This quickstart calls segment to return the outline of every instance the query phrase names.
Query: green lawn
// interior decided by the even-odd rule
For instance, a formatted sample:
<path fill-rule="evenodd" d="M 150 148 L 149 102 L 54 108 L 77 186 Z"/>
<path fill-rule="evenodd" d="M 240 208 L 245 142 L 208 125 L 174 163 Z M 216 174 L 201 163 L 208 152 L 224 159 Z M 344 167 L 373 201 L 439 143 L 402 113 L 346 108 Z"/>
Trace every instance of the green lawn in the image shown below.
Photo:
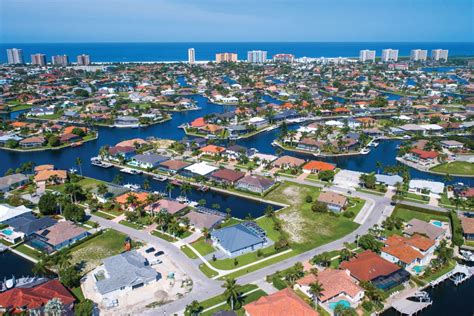
<path fill-rule="evenodd" d="M 88 240 L 83 243 L 71 248 L 70 251 L 72 258 L 71 263 L 80 263 L 85 265 L 83 272 L 87 272 L 100 265 L 102 259 L 121 253 L 124 249 L 124 244 L 126 235 L 112 229 L 108 229 L 101 234 Z"/>
<path fill-rule="evenodd" d="M 217 275 L 218 273 L 215 271 L 211 269 L 206 265 L 202 263 L 199 265 L 199 269 L 209 278 L 211 278 Z"/>
<path fill-rule="evenodd" d="M 9 108 L 11 112 L 24 110 L 32 108 L 32 105 L 26 104 L 17 104 L 19 105 L 11 106 Z"/>
<path fill-rule="evenodd" d="M 452 260 L 445 266 L 439 270 L 430 275 L 426 277 L 423 276 L 422 280 L 428 283 L 436 279 L 450 271 L 455 268 L 456 262 L 457 261 Z"/>
<path fill-rule="evenodd" d="M 93 178 L 85 177 L 82 179 L 75 183 L 79 185 L 84 189 L 89 188 L 95 188 L 98 184 L 103 183 L 107 183 Z M 50 186 L 47 188 L 53 190 L 63 193 L 64 193 L 65 188 L 66 184 L 62 184 L 58 185 Z"/>
<path fill-rule="evenodd" d="M 274 229 L 274 227 L 275 223 L 273 219 L 265 216 L 256 220 L 256 223 L 262 228 L 266 231 L 267 235 L 271 240 L 276 241 L 280 239 L 281 233 L 278 231 Z"/>
<path fill-rule="evenodd" d="M 24 244 L 21 244 L 15 247 L 14 248 L 14 249 L 26 255 L 35 259 L 39 260 L 41 253 L 41 252 L 35 249 L 29 247 Z"/>
<path fill-rule="evenodd" d="M 134 229 L 141 230 L 143 229 L 143 226 L 139 224 L 132 222 L 130 222 L 126 220 L 122 220 L 118 222 L 120 223 L 120 224 Z"/>
<path fill-rule="evenodd" d="M 432 171 L 449 174 L 452 175 L 474 175 L 474 163 L 467 162 L 463 161 L 453 161 L 455 162 L 444 163 L 436 166 L 430 169 Z"/>
<path fill-rule="evenodd" d="M 345 211 L 352 211 L 354 214 L 355 215 L 351 218 L 355 218 L 358 214 L 365 204 L 365 200 L 358 198 L 349 198 L 349 206 L 347 210 Z"/>
<path fill-rule="evenodd" d="M 72 293 L 79 301 L 83 301 L 85 298 L 85 297 L 80 286 L 69 289 L 73 292 Z"/>
<path fill-rule="evenodd" d="M 200 238 L 192 243 L 191 242 L 191 246 L 195 249 L 203 256 L 214 252 L 215 250 L 213 246 L 210 243 L 206 242 L 204 238 L 202 237 Z"/>
<path fill-rule="evenodd" d="M 440 221 L 449 222 L 448 212 L 446 216 L 426 213 L 412 210 L 404 208 L 403 205 L 397 205 L 394 210 L 391 216 L 394 217 L 399 217 L 405 222 L 407 222 L 414 218 L 428 222 L 431 220 L 438 220 Z"/>
<path fill-rule="evenodd" d="M 223 270 L 229 270 L 241 267 L 260 260 L 265 259 L 263 258 L 279 253 L 274 249 L 274 245 L 268 247 L 260 249 L 261 256 L 257 255 L 258 251 L 250 252 L 233 258 L 229 258 L 212 261 L 208 262 L 214 267 Z M 237 262 L 234 261 L 237 260 Z"/>
<path fill-rule="evenodd" d="M 98 216 L 99 217 L 100 217 L 104 218 L 108 220 L 111 220 L 115 218 L 114 216 L 111 216 L 107 214 L 100 211 L 97 211 L 91 214 Z"/>
<path fill-rule="evenodd" d="M 248 304 L 257 300 L 261 297 L 267 295 L 267 293 L 260 289 L 256 291 L 251 293 L 250 293 L 242 298 L 242 306 Z M 231 310 L 231 306 L 227 303 L 207 311 L 200 314 L 202 316 L 210 316 L 219 311 L 224 310 L 229 311 Z M 242 307 L 234 311 L 237 315 L 241 316 L 245 315 L 245 311 Z"/>
<path fill-rule="evenodd" d="M 156 230 L 151 233 L 152 235 L 167 241 L 170 242 L 176 242 L 177 240 L 177 239 L 173 237 L 162 233 L 162 232 Z"/>
<path fill-rule="evenodd" d="M 182 245 L 184 246 L 180 246 L 182 247 L 180 248 L 183 253 L 188 257 L 192 259 L 196 259 L 199 257 L 186 245 Z"/>

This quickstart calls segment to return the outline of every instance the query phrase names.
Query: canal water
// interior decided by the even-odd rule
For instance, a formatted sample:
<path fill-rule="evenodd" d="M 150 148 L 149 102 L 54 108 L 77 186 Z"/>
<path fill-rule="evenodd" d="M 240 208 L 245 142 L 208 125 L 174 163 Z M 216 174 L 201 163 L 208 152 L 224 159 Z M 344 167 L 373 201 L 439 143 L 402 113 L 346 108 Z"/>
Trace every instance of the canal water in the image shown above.
<path fill-rule="evenodd" d="M 0 253 L 0 281 L 4 281 L 4 279 L 9 279 L 13 277 L 18 278 L 25 276 L 32 276 L 32 269 L 35 264 L 28 260 L 9 251 L 4 251 L 6 252 Z"/>

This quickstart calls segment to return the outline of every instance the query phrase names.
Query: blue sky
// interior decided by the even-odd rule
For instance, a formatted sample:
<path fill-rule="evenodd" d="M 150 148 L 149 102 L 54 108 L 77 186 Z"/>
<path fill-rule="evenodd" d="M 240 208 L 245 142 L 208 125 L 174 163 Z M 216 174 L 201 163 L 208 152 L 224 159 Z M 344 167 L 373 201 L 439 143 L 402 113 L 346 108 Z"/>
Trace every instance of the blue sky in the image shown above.
<path fill-rule="evenodd" d="M 362 41 L 384 42 L 393 41 L 416 41 L 437 42 L 474 41 L 474 0 L 10 0 L 0 0 L 0 42 L 181 42 L 214 41 L 221 42 L 244 41 Z"/>

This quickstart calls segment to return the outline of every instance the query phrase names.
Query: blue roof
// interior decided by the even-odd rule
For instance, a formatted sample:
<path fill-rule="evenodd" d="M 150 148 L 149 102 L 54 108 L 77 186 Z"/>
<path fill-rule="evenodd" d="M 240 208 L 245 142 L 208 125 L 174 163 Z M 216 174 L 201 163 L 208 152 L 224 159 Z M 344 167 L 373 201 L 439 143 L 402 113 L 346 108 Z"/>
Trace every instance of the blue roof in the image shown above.
<path fill-rule="evenodd" d="M 236 225 L 227 227 L 212 231 L 210 235 L 219 240 L 219 243 L 223 248 L 232 253 L 233 252 L 253 246 L 267 241 L 264 237 L 260 237 L 256 232 L 246 227 L 242 224 L 238 224 Z"/>
<path fill-rule="evenodd" d="M 6 224 L 14 228 L 15 231 L 22 232 L 27 236 L 32 234 L 37 231 L 50 227 L 58 222 L 52 218 L 47 216 L 39 218 L 35 217 L 32 213 L 27 213 L 19 216 L 15 218 L 5 221 L 5 225 Z"/>

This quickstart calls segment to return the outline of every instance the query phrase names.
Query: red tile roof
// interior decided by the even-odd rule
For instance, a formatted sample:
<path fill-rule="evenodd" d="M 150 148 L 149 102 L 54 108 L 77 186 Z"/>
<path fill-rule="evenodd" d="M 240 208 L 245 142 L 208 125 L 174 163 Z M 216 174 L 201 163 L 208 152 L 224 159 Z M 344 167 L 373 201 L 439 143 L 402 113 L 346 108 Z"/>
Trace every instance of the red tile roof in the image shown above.
<path fill-rule="evenodd" d="M 303 168 L 303 169 L 308 170 L 313 170 L 322 171 L 329 170 L 333 170 L 336 168 L 335 165 L 328 163 L 320 161 L 310 161 L 304 165 Z"/>
<path fill-rule="evenodd" d="M 7 308 L 14 313 L 22 313 L 24 306 L 27 310 L 40 308 L 45 305 L 50 300 L 53 298 L 59 298 L 64 305 L 69 305 L 75 302 L 75 299 L 63 285 L 57 280 L 51 280 L 40 285 L 30 288 L 15 288 L 2 293 L 0 293 L 0 306 Z"/>
<path fill-rule="evenodd" d="M 382 258 L 375 253 L 369 250 L 359 253 L 355 258 L 353 258 L 349 261 L 345 261 L 341 263 L 340 268 L 343 269 L 348 269 L 355 278 L 361 281 L 370 281 L 378 277 L 383 276 L 389 275 L 401 269 L 400 267 Z"/>
<path fill-rule="evenodd" d="M 288 288 L 267 296 L 264 296 L 257 300 L 244 306 L 246 313 L 251 316 L 286 316 L 290 315 L 295 316 L 315 316 L 319 315 L 316 311 L 311 308 L 305 301 L 298 296 L 295 292 Z"/>
<path fill-rule="evenodd" d="M 437 157 L 438 157 L 438 153 L 434 151 L 426 151 L 415 148 L 414 148 L 410 150 L 410 152 L 418 156 L 422 159 L 433 159 Z"/>

